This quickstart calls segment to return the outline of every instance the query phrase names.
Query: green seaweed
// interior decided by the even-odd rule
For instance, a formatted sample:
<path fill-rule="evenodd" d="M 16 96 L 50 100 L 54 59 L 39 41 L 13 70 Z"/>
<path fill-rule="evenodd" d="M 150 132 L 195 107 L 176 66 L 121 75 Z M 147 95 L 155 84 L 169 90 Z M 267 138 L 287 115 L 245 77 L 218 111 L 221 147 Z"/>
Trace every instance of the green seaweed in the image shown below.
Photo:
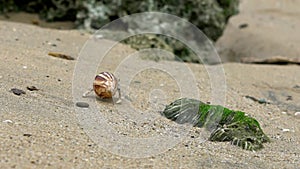
<path fill-rule="evenodd" d="M 247 116 L 244 112 L 231 110 L 218 105 L 212 105 L 206 104 L 198 100 L 194 99 L 184 98 L 179 99 L 166 106 L 162 113 L 166 117 L 181 124 L 186 123 L 190 123 L 197 127 L 203 127 L 211 132 L 209 139 L 211 141 L 217 141 L 221 142 L 230 141 L 234 145 L 238 146 L 244 149 L 253 151 L 263 148 L 263 143 L 270 142 L 270 139 L 265 135 L 260 126 L 257 120 L 251 117 Z"/>

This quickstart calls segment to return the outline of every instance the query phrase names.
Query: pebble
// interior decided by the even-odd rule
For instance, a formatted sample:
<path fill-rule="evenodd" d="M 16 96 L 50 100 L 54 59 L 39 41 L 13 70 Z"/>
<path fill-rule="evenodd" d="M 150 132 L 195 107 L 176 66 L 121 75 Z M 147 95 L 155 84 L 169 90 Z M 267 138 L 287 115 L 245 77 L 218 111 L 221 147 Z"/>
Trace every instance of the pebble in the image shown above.
<path fill-rule="evenodd" d="M 102 39 L 104 36 L 101 34 L 99 34 L 94 37 L 97 39 Z"/>
<path fill-rule="evenodd" d="M 287 96 L 286 100 L 288 101 L 293 100 L 293 97 L 291 96 Z"/>
<path fill-rule="evenodd" d="M 287 114 L 287 112 L 282 112 L 282 114 Z"/>
<path fill-rule="evenodd" d="M 77 102 L 76 105 L 78 107 L 84 108 L 88 108 L 89 106 L 89 104 L 85 102 Z"/>
<path fill-rule="evenodd" d="M 265 99 L 259 99 L 258 102 L 259 103 L 261 104 L 268 103 Z"/>
<path fill-rule="evenodd" d="M 289 132 L 291 130 L 289 129 L 284 129 L 283 127 L 282 132 Z"/>
<path fill-rule="evenodd" d="M 241 29 L 247 28 L 248 26 L 248 24 L 246 23 L 242 23 L 244 24 L 240 24 L 239 27 Z"/>
<path fill-rule="evenodd" d="M 26 94 L 26 92 L 20 89 L 14 88 L 13 87 L 10 91 L 12 92 L 16 95 Z"/>
<path fill-rule="evenodd" d="M 37 87 L 33 86 L 27 86 L 26 88 L 30 91 L 34 91 L 39 90 Z"/>
<path fill-rule="evenodd" d="M 298 117 L 300 117 L 300 112 L 295 112 L 295 114 L 294 115 Z"/>
<path fill-rule="evenodd" d="M 300 86 L 299 85 L 295 85 L 295 86 L 292 87 L 294 88 L 300 88 Z"/>
<path fill-rule="evenodd" d="M 30 137 L 32 136 L 32 134 L 26 133 L 24 133 L 23 136 Z"/>
<path fill-rule="evenodd" d="M 13 121 L 11 120 L 4 120 L 3 123 L 13 123 Z"/>

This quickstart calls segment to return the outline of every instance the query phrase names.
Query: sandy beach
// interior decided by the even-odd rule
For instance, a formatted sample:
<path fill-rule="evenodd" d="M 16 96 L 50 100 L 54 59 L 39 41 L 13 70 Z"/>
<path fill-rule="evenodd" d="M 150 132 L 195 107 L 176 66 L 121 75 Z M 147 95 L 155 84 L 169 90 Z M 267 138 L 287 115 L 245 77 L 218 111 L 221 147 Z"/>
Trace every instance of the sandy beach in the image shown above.
<path fill-rule="evenodd" d="M 226 81 L 226 95 L 221 97 L 225 97 L 225 106 L 232 109 L 244 111 L 259 121 L 264 131 L 271 139 L 271 143 L 264 144 L 265 148 L 257 152 L 247 151 L 226 142 L 217 142 L 203 141 L 202 129 L 191 128 L 186 134 L 181 141 L 160 153 L 155 152 L 155 147 L 149 147 L 154 153 L 148 157 L 138 158 L 126 157 L 108 150 L 93 140 L 85 129 L 81 122 L 73 102 L 72 83 L 75 67 L 78 61 L 78 54 L 90 35 L 74 30 L 55 30 L 24 24 L 0 21 L 0 56 L 1 60 L 0 65 L 0 105 L 0 168 L 295 168 L 299 167 L 300 151 L 299 145 L 300 141 L 299 116 L 296 112 L 300 112 L 300 71 L 298 65 L 263 65 L 232 63 L 223 64 Z M 113 128 L 123 135 L 138 138 L 155 136 L 161 134 L 161 126 L 172 125 L 179 125 L 159 115 L 158 111 L 149 111 L 148 117 L 155 117 L 144 123 L 135 123 L 124 118 L 110 102 L 92 101 L 98 105 Z M 158 88 L 167 93 L 167 103 L 179 96 L 179 91 L 172 87 L 172 78 L 164 78 L 164 74 L 146 71 L 137 75 L 130 84 L 130 92 L 125 89 L 122 91 L 131 93 L 130 97 L 123 100 L 130 100 L 132 104 L 141 110 L 146 110 L 150 103 L 149 96 L 154 89 Z M 211 102 L 211 89 L 210 78 L 207 73 L 207 68 L 199 64 L 186 64 L 169 61 L 162 61 L 165 65 L 186 66 L 193 72 L 195 83 L 202 101 Z M 114 71 L 122 57 L 136 51 L 124 45 L 119 45 L 111 51 L 110 57 L 102 62 L 108 67 L 102 67 L 98 70 Z M 72 56 L 76 60 L 68 60 L 49 56 L 48 52 L 57 52 Z M 271 104 L 260 104 L 244 96 L 250 96 L 260 99 L 264 99 Z M 10 91 L 14 88 L 21 89 L 26 94 L 17 95 Z M 30 86 L 35 86 L 38 90 L 29 91 Z M 220 65 L 208 66 L 212 69 Z M 158 146 L 164 142 L 156 142 Z M 105 40 L 100 44 L 106 44 Z M 122 87 L 122 76 L 120 78 Z"/>
<path fill-rule="evenodd" d="M 83 49 L 88 49 L 86 43 L 92 35 L 76 30 L 60 30 L 41 27 L 34 25 L 5 21 L 0 21 L 0 105 L 0 168 L 223 168 L 298 168 L 300 163 L 300 70 L 297 64 L 278 65 L 274 64 L 247 64 L 228 62 L 218 65 L 206 65 L 168 61 L 137 60 L 136 67 L 143 65 L 166 65 L 170 68 L 174 68 L 175 74 L 165 73 L 155 69 L 144 70 L 140 68 L 135 71 L 134 66 L 128 66 L 125 57 L 137 52 L 125 45 L 116 45 L 99 65 L 90 60 L 82 60 L 84 54 Z M 244 150 L 227 142 L 208 142 L 204 129 L 192 127 L 184 128 L 184 134 L 170 140 L 163 140 L 175 128 L 180 128 L 180 125 L 165 118 L 159 113 L 165 105 L 178 98 L 189 94 L 199 97 L 202 101 L 214 103 L 215 99 L 220 99 L 227 108 L 243 111 L 258 120 L 263 130 L 271 139 L 271 143 L 265 143 L 263 149 L 255 152 Z M 217 43 L 223 61 L 240 61 L 238 56 L 267 58 L 277 55 L 295 58 L 299 58 L 299 50 L 290 45 L 299 43 L 300 32 L 293 31 L 296 35 L 289 34 L 291 27 L 285 25 L 278 30 L 286 33 L 286 37 L 294 36 L 291 38 L 281 38 L 283 46 L 279 48 L 276 39 L 266 38 L 266 48 L 260 48 L 253 35 L 271 37 L 271 32 L 265 34 L 261 32 L 264 26 L 250 18 L 252 7 L 231 19 L 223 37 Z M 96 99 L 94 94 L 84 99 L 80 97 L 92 84 L 95 74 L 87 71 L 91 67 L 95 72 L 119 70 L 117 75 L 120 80 L 122 95 L 122 104 L 114 104 L 110 101 L 101 101 Z M 95 47 L 90 48 L 89 53 L 97 54 L 98 49 L 111 46 L 114 42 L 103 39 L 98 39 Z M 48 55 L 49 52 L 64 54 L 75 59 L 69 60 Z M 220 69 L 225 77 L 211 77 L 210 70 Z M 263 14 L 280 15 L 278 11 L 267 13 L 264 7 L 273 5 L 271 1 L 260 9 Z M 85 110 L 76 106 L 77 101 L 88 102 L 90 107 Z M 212 92 L 223 88 L 225 92 L 214 99 Z M 248 22 L 249 28 L 239 29 L 239 34 L 234 34 L 238 26 Z M 155 138 L 148 146 L 142 142 L 135 142 L 146 138 Z M 241 9 L 256 5 L 249 2 L 243 1 Z M 103 119 L 114 132 L 104 129 Z M 265 101 L 262 105 L 248 96 Z M 284 17 L 295 17 L 292 13 L 284 13 Z M 234 52 L 234 58 L 228 59 L 229 52 Z M 86 69 L 78 70 L 78 65 L 86 66 Z M 269 48 L 274 48 L 274 53 L 267 53 Z M 129 105 L 137 111 L 127 110 Z M 123 139 L 127 139 L 126 145 L 121 144 Z M 242 38 L 250 38 L 247 44 Z M 214 86 L 213 79 L 217 79 L 215 83 L 221 86 Z M 253 25 L 262 28 L 257 31 Z M 191 72 L 185 77 L 186 70 Z M 282 25 L 280 21 L 272 23 Z M 239 45 L 232 45 L 240 40 Z M 284 7 L 291 9 L 293 5 Z M 300 23 L 294 21 L 294 26 Z M 185 81 L 191 82 L 185 86 Z M 94 113 L 95 109 L 100 111 Z"/>

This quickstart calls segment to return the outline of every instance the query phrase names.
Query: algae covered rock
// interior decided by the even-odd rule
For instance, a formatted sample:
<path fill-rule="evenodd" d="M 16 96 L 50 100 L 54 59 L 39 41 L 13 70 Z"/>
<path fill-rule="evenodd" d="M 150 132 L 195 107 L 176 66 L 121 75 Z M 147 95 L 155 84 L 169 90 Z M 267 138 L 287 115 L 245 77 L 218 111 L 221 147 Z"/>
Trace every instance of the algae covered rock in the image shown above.
<path fill-rule="evenodd" d="M 247 150 L 258 150 L 263 148 L 263 143 L 269 142 L 270 140 L 267 135 L 265 135 L 260 126 L 257 120 L 251 117 L 247 116 L 244 112 L 231 110 L 218 105 L 212 105 L 206 104 L 198 100 L 186 98 L 182 98 L 177 100 L 166 106 L 162 114 L 169 119 L 181 124 L 186 123 L 190 123 L 197 127 L 203 127 L 211 132 L 209 139 L 211 141 L 218 141 L 222 142 L 229 141 L 233 144 Z"/>

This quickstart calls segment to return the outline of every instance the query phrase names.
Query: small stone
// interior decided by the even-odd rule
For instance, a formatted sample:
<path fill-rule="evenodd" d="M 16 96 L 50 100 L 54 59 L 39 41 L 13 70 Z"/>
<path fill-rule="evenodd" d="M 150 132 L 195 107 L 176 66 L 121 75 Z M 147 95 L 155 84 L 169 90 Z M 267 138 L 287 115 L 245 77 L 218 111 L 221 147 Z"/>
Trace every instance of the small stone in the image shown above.
<path fill-rule="evenodd" d="M 88 108 L 89 106 L 89 104 L 85 102 L 77 102 L 76 105 L 78 107 L 84 108 Z"/>
<path fill-rule="evenodd" d="M 300 86 L 299 85 L 295 85 L 295 86 L 292 87 L 294 88 L 300 88 Z"/>
<path fill-rule="evenodd" d="M 293 100 L 293 97 L 291 96 L 287 96 L 286 100 L 288 101 Z"/>
<path fill-rule="evenodd" d="M 33 134 L 26 133 L 22 135 L 24 136 L 31 137 L 32 135 Z"/>
<path fill-rule="evenodd" d="M 298 117 L 300 117 L 300 112 L 295 112 L 295 114 L 294 115 Z"/>
<path fill-rule="evenodd" d="M 27 66 L 23 66 L 23 69 L 27 69 Z"/>
<path fill-rule="evenodd" d="M 16 95 L 26 94 L 26 92 L 20 89 L 14 88 L 13 87 L 10 91 L 12 92 Z"/>
<path fill-rule="evenodd" d="M 259 98 L 258 103 L 263 104 L 267 103 L 268 102 L 264 99 L 260 99 Z"/>
<path fill-rule="evenodd" d="M 4 120 L 3 123 L 13 123 L 13 121 L 11 120 Z"/>
<path fill-rule="evenodd" d="M 283 112 L 281 113 L 286 115 L 287 113 L 288 112 Z"/>
<path fill-rule="evenodd" d="M 53 52 L 49 52 L 48 55 L 50 56 L 59 58 L 69 60 L 75 60 L 75 58 L 74 58 L 69 55 L 61 53 Z"/>
<path fill-rule="evenodd" d="M 97 39 L 102 39 L 104 36 L 101 34 L 99 34 L 94 37 Z"/>
<path fill-rule="evenodd" d="M 26 88 L 30 91 L 34 91 L 39 90 L 37 87 L 33 86 L 27 86 Z"/>
<path fill-rule="evenodd" d="M 291 130 L 289 129 L 282 129 L 282 132 L 289 132 Z"/>
<path fill-rule="evenodd" d="M 244 24 L 240 24 L 239 27 L 241 29 L 249 27 L 248 26 L 248 24 L 246 23 L 242 23 Z"/>

